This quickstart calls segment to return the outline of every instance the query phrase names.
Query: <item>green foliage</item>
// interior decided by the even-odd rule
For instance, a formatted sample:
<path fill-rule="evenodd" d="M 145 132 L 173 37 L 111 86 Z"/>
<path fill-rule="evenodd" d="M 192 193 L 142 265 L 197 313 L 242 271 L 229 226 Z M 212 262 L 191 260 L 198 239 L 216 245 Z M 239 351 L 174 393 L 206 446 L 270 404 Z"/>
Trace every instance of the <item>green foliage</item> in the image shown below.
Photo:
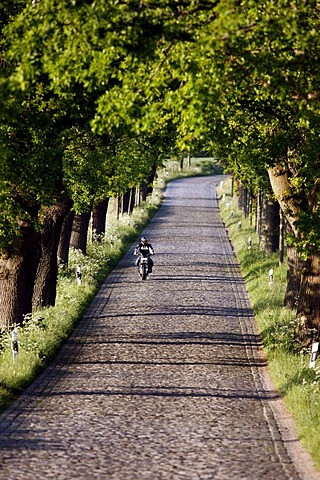
<path fill-rule="evenodd" d="M 24 195 L 37 191 L 39 202 L 48 201 L 58 183 L 69 190 L 78 210 L 86 208 L 109 188 L 113 193 L 122 191 L 151 167 L 153 160 L 161 154 L 168 155 L 167 143 L 171 133 L 170 148 L 189 151 L 200 144 L 214 152 L 243 184 L 255 192 L 259 189 L 270 191 L 267 168 L 280 161 L 288 168 L 292 182 L 292 190 L 301 210 L 296 222 L 302 237 L 299 247 L 306 250 L 318 244 L 320 222 L 311 220 L 318 216 L 319 192 L 314 182 L 319 176 L 319 94 L 319 15 L 316 1 L 292 3 L 286 0 L 242 3 L 232 0 L 217 2 L 198 0 L 174 3 L 164 0 L 157 3 L 120 2 L 112 3 L 105 1 L 91 3 L 47 0 L 28 5 L 20 13 L 23 3 L 15 2 L 11 12 L 7 3 L 3 6 L 7 25 L 3 32 L 3 48 L 10 65 L 0 91 L 8 93 L 4 111 L 20 119 L 22 96 L 25 100 L 22 106 L 23 116 L 29 119 L 23 131 L 36 132 L 25 143 L 31 156 L 23 159 L 15 175 L 26 179 Z M 34 144 L 38 144 L 42 157 L 53 156 L 47 166 L 37 158 Z M 49 131 L 54 144 L 47 145 L 49 135 L 45 131 L 42 139 L 40 125 Z M 91 152 L 82 141 L 89 136 Z M 94 170 L 99 173 L 95 192 Z M 97 142 L 92 133 L 105 137 Z M 152 152 L 152 145 L 157 146 L 158 154 Z M 12 156 L 17 157 L 17 149 L 13 149 Z M 112 160 L 112 144 L 116 152 Z M 313 198 L 312 206 L 308 204 L 308 198 Z M 64 166 L 61 172 L 62 155 L 64 159 Z"/>
<path fill-rule="evenodd" d="M 180 137 L 180 145 L 185 146 L 196 140 L 201 141 L 220 157 L 226 171 L 230 172 L 250 190 L 256 193 L 258 189 L 271 192 L 267 169 L 279 162 L 287 169 L 292 186 L 292 194 L 300 208 L 295 221 L 302 239 L 298 242 L 300 249 L 306 252 L 319 244 L 319 189 L 317 181 L 319 177 L 319 139 L 315 133 L 319 128 L 320 115 L 318 90 L 319 74 L 319 63 L 313 64 L 319 56 L 319 13 L 315 1 L 309 2 L 269 1 L 261 3 L 228 1 L 217 3 L 214 15 L 205 28 L 201 26 L 197 31 L 197 42 L 178 44 L 168 60 L 177 77 L 184 78 L 177 91 L 169 91 L 167 97 L 179 114 L 177 126 Z"/>
<path fill-rule="evenodd" d="M 301 350 L 301 346 L 296 336 L 296 330 L 297 324 L 293 313 L 288 311 L 289 312 L 282 312 L 281 318 L 274 318 L 274 312 L 270 312 L 270 316 L 268 324 L 262 333 L 265 347 L 267 349 L 271 352 L 279 349 L 294 353 L 299 353 Z"/>
<path fill-rule="evenodd" d="M 26 0 L 2 0 L 0 6 L 0 32 L 9 22 L 9 21 L 22 11 L 26 4 Z"/>
<path fill-rule="evenodd" d="M 207 175 L 218 175 L 223 173 L 223 169 L 222 168 L 217 161 L 216 161 L 212 159 L 207 159 L 209 160 L 204 160 L 197 162 L 195 162 L 196 167 L 198 166 L 202 174 Z"/>

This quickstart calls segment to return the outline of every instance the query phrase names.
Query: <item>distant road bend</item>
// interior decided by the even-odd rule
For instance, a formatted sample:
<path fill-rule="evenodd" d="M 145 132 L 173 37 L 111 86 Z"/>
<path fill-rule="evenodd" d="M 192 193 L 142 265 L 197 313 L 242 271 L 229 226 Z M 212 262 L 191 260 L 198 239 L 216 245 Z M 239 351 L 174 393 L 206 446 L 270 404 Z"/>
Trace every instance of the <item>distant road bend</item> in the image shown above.
<path fill-rule="evenodd" d="M 75 479 L 146 480 L 314 480 L 320 477 L 311 467 L 311 461 L 298 442 L 289 416 L 268 378 L 261 353 L 261 344 L 242 277 L 218 210 L 215 187 L 223 177 L 198 177 L 174 181 L 168 185 L 162 206 L 145 231 L 156 251 L 154 271 L 145 282 L 141 281 L 134 266 L 133 247 L 107 279 L 79 325 L 54 362 L 44 373 L 0 418 L 0 480 L 71 480 Z"/>

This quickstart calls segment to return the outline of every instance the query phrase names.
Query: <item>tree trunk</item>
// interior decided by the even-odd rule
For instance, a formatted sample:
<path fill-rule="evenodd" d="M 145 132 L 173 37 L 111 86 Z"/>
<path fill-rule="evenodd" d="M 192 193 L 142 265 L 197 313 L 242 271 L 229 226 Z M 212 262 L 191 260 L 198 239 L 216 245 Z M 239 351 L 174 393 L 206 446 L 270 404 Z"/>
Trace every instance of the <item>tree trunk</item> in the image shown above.
<path fill-rule="evenodd" d="M 249 217 L 248 216 L 249 206 L 249 193 L 247 188 L 243 188 L 242 191 L 242 210 L 245 218 Z"/>
<path fill-rule="evenodd" d="M 24 315 L 32 312 L 32 298 L 33 290 L 37 268 L 40 256 L 39 240 L 39 236 L 32 225 L 27 224 L 22 227 L 21 236 L 17 237 L 9 248 L 4 252 L 0 258 L 0 326 L 5 327 L 23 323 Z"/>
<path fill-rule="evenodd" d="M 41 256 L 37 270 L 32 302 L 32 307 L 33 311 L 39 307 L 54 306 L 56 298 L 56 291 L 58 268 L 58 255 L 57 255 L 59 243 L 63 222 L 72 205 L 72 199 L 68 198 L 50 207 L 45 208 L 40 235 L 41 251 Z"/>
<path fill-rule="evenodd" d="M 141 195 L 141 199 L 142 201 L 146 201 L 146 200 L 148 193 L 148 187 L 147 182 L 142 182 L 141 185 L 141 191 L 140 189 Z"/>
<path fill-rule="evenodd" d="M 295 236 L 298 237 L 299 233 L 296 227 L 295 222 L 299 216 L 299 206 L 292 194 L 287 172 L 286 170 L 283 170 L 281 166 L 277 166 L 268 170 L 268 172 L 272 189 L 276 197 L 285 216 L 287 221 L 291 228 Z"/>
<path fill-rule="evenodd" d="M 301 342 L 307 339 L 310 329 L 319 330 L 320 322 L 320 251 L 318 250 L 309 254 L 308 258 L 304 263 L 304 267 L 302 272 L 297 307 L 297 311 L 299 322 L 298 331 Z M 296 198 L 292 190 L 287 171 L 280 164 L 268 170 L 271 184 L 273 191 L 276 196 L 285 215 L 287 223 L 291 228 L 295 238 L 299 240 L 301 238 L 301 234 L 298 221 L 301 214 L 301 196 Z M 310 197 L 304 202 L 310 206 Z"/>
<path fill-rule="evenodd" d="M 129 208 L 129 212 L 131 215 L 134 209 L 136 200 L 135 199 L 136 189 L 134 186 L 132 189 L 131 187 L 130 194 Z"/>
<path fill-rule="evenodd" d="M 280 265 L 284 262 L 285 250 L 285 232 L 286 228 L 285 223 L 285 217 L 282 210 L 280 208 L 280 216 L 279 235 L 279 265 Z"/>
<path fill-rule="evenodd" d="M 305 267 L 303 270 L 301 280 L 297 313 L 299 319 L 300 329 L 300 336 L 302 339 L 309 335 L 309 330 L 315 330 L 317 334 L 319 334 L 320 320 L 320 252 L 318 251 L 310 255 L 305 263 Z"/>
<path fill-rule="evenodd" d="M 191 158 L 191 156 L 189 152 L 188 152 L 187 156 L 187 160 L 188 170 L 191 170 L 192 163 Z"/>
<path fill-rule="evenodd" d="M 237 185 L 237 205 L 238 209 L 242 212 L 243 198 L 243 188 L 240 182 L 238 182 Z"/>
<path fill-rule="evenodd" d="M 254 198 L 251 192 L 250 191 L 248 205 L 249 224 L 252 228 L 253 222 L 253 210 Z"/>
<path fill-rule="evenodd" d="M 101 236 L 105 235 L 106 225 L 106 218 L 109 201 L 109 197 L 94 206 L 93 211 L 93 231 L 94 235 L 93 238 L 97 241 L 101 241 Z"/>
<path fill-rule="evenodd" d="M 135 196 L 135 205 L 136 207 L 140 205 L 141 199 L 140 185 L 139 183 L 136 187 Z"/>
<path fill-rule="evenodd" d="M 261 227 L 262 213 L 263 195 L 262 190 L 259 189 L 257 198 L 257 202 L 256 221 L 256 230 L 258 237 L 259 239 L 261 235 Z"/>
<path fill-rule="evenodd" d="M 149 176 L 148 179 L 147 195 L 151 195 L 153 191 L 153 185 L 155 178 L 156 171 L 155 168 Z"/>
<path fill-rule="evenodd" d="M 260 227 L 259 246 L 267 252 L 274 252 L 278 250 L 279 246 L 279 227 L 280 223 L 279 210 L 279 204 L 270 198 L 269 199 L 263 196 L 261 212 Z"/>
<path fill-rule="evenodd" d="M 296 247 L 288 244 L 287 249 L 287 274 L 286 289 L 284 301 L 284 305 L 289 308 L 293 310 L 297 309 L 299 296 L 299 293 L 303 268 L 303 262 L 300 258 L 297 251 Z"/>
<path fill-rule="evenodd" d="M 150 175 L 148 177 L 147 181 L 142 183 L 142 200 L 145 201 L 148 195 L 151 195 L 153 190 L 153 184 L 154 182 L 157 169 L 157 160 L 154 160 Z M 182 161 L 183 163 L 183 159 L 182 157 Z"/>
<path fill-rule="evenodd" d="M 129 211 L 130 200 L 131 190 L 126 190 L 128 191 L 124 192 L 122 197 L 123 199 L 123 213 L 128 213 Z"/>
<path fill-rule="evenodd" d="M 121 212 L 122 207 L 121 206 L 121 198 L 118 194 L 118 196 L 114 198 L 114 208 L 116 215 L 117 220 L 119 220 Z"/>
<path fill-rule="evenodd" d="M 244 215 L 245 219 L 249 216 L 250 212 L 250 207 L 251 197 L 250 193 L 247 188 L 242 186 L 240 182 L 238 185 L 238 207 Z"/>
<path fill-rule="evenodd" d="M 74 216 L 74 211 L 70 211 L 63 223 L 62 229 L 60 235 L 58 250 L 58 260 L 60 264 L 67 265 L 68 263 L 69 251 L 72 228 Z"/>
<path fill-rule="evenodd" d="M 70 246 L 81 251 L 86 256 L 87 245 L 87 241 L 89 224 L 91 216 L 91 212 L 86 212 L 88 213 L 84 213 L 76 215 L 74 217 L 71 236 L 70 242 Z"/>

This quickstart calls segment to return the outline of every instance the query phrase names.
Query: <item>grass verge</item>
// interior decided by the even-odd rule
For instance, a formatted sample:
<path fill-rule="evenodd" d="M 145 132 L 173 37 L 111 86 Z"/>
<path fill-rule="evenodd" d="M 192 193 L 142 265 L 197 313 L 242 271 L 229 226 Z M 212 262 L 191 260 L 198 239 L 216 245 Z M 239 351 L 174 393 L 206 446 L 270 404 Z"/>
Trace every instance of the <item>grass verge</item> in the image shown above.
<path fill-rule="evenodd" d="M 270 375 L 276 387 L 282 396 L 286 405 L 294 420 L 298 436 L 302 444 L 312 456 L 316 469 L 320 470 L 320 365 L 316 364 L 314 369 L 309 369 L 310 350 L 301 348 L 294 335 L 296 318 L 294 312 L 283 307 L 283 302 L 286 284 L 286 263 L 279 265 L 278 254 L 267 254 L 258 248 L 258 238 L 249 218 L 244 218 L 242 214 L 237 208 L 235 200 L 231 195 L 231 180 L 225 180 L 219 189 L 220 211 L 231 240 L 234 246 L 258 326 L 262 338 Z M 269 282 L 269 270 L 273 269 L 273 281 Z M 248 238 L 251 238 L 251 248 L 248 248 L 250 243 Z"/>

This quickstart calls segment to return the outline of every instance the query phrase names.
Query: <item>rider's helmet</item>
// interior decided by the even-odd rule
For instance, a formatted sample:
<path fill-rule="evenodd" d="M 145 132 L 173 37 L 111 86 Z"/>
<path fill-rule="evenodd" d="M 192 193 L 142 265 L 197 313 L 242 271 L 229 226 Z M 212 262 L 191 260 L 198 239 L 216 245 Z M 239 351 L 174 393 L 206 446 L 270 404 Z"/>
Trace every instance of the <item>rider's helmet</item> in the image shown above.
<path fill-rule="evenodd" d="M 142 238 L 141 236 L 141 243 L 145 244 L 143 245 L 147 244 L 147 239 L 144 235 Z"/>

